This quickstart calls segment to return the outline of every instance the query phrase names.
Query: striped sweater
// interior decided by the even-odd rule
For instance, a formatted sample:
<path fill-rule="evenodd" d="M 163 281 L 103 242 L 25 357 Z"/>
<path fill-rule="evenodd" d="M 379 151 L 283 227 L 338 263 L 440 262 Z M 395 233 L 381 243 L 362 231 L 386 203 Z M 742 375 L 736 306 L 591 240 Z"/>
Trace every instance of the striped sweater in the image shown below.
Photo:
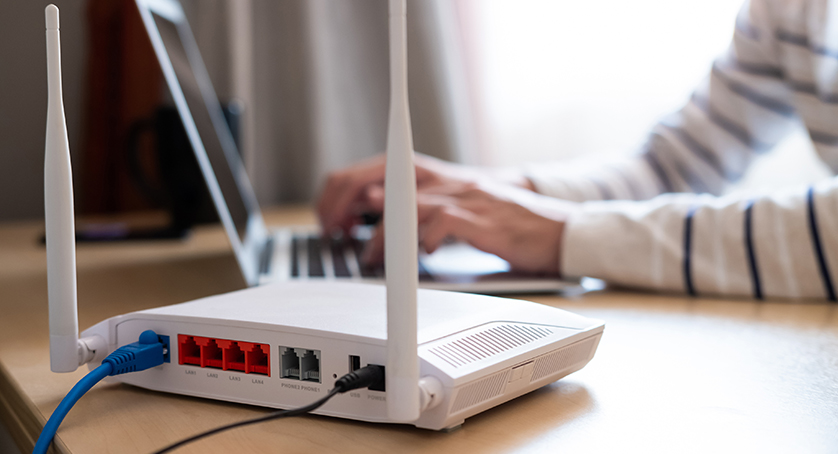
<path fill-rule="evenodd" d="M 584 203 L 581 211 L 567 222 L 562 251 L 562 267 L 566 276 L 597 276 L 615 284 L 700 295 L 835 299 L 838 282 L 838 176 L 812 186 L 754 197 L 719 196 L 727 184 L 740 178 L 755 156 L 767 152 L 795 127 L 805 127 L 820 157 L 834 173 L 838 171 L 838 0 L 750 0 L 738 14 L 733 40 L 728 52 L 714 63 L 712 70 L 684 108 L 657 124 L 640 153 L 617 164 L 582 171 L 566 169 L 561 164 L 532 166 L 527 173 L 539 193 Z"/>

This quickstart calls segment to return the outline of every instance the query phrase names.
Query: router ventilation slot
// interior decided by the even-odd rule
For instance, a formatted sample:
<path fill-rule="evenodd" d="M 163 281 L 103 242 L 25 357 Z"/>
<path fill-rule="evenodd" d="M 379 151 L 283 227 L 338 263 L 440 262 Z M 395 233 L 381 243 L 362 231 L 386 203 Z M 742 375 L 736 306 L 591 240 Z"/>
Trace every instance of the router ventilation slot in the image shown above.
<path fill-rule="evenodd" d="M 487 358 L 514 348 L 522 346 L 553 334 L 552 330 L 546 327 L 529 325 L 504 323 L 488 328 L 430 348 L 428 352 L 456 368 Z"/>
<path fill-rule="evenodd" d="M 547 354 L 543 355 L 536 359 L 533 369 L 531 380 L 533 382 L 557 373 L 589 358 L 592 349 L 597 338 L 592 338 L 571 345 Z"/>
<path fill-rule="evenodd" d="M 506 370 L 463 387 L 458 393 L 451 410 L 452 414 L 479 404 L 497 396 L 501 395 L 507 382 L 509 371 Z"/>

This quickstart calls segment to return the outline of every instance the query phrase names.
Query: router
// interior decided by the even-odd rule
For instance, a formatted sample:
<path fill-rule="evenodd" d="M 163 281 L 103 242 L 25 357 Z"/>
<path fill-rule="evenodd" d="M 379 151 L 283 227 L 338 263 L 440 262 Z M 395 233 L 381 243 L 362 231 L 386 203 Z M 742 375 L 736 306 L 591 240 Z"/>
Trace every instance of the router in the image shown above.
<path fill-rule="evenodd" d="M 418 289 L 416 191 L 411 128 L 407 99 L 406 0 L 389 0 L 391 94 L 387 146 L 385 225 L 386 285 L 304 281 L 278 283 L 108 318 L 78 335 L 73 214 L 72 177 L 61 91 L 58 8 L 47 6 L 47 39 L 49 82 L 49 100 L 45 171 L 45 196 L 49 294 L 51 370 L 68 373 L 87 363 L 92 370 L 112 351 L 136 340 L 144 330 L 155 330 L 169 352 L 165 363 L 149 370 L 108 378 L 113 381 L 164 392 L 277 408 L 300 407 L 325 396 L 338 377 L 369 364 L 385 367 L 385 382 L 337 396 L 312 413 L 369 422 L 404 423 L 436 431 L 461 426 L 465 419 L 579 370 L 592 359 L 604 329 L 605 323 L 532 302 L 481 295 Z"/>

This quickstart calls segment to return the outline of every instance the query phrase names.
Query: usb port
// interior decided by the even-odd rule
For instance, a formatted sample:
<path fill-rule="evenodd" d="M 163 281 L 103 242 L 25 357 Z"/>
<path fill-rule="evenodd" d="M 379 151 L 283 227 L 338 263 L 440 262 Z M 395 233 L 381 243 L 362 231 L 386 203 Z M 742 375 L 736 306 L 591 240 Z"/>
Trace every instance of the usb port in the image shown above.
<path fill-rule="evenodd" d="M 349 355 L 349 372 L 353 372 L 361 368 L 360 363 L 360 356 L 353 355 Z"/>

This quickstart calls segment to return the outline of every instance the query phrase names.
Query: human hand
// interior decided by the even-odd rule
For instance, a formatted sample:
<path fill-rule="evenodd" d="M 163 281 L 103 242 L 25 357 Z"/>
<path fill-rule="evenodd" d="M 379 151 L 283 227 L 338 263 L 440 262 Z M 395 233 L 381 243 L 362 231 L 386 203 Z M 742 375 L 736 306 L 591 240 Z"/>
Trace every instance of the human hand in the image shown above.
<path fill-rule="evenodd" d="M 317 211 L 324 232 L 330 233 L 337 230 L 348 232 L 355 225 L 360 223 L 361 215 L 365 213 L 382 213 L 384 204 L 378 204 L 383 198 L 385 166 L 385 155 L 382 154 L 353 166 L 330 174 L 318 200 Z M 420 194 L 427 188 L 451 187 L 456 184 L 475 183 L 483 181 L 513 185 L 533 190 L 532 184 L 519 172 L 512 169 L 494 169 L 471 167 L 447 162 L 415 152 L 414 162 L 416 173 L 417 190 Z"/>
<path fill-rule="evenodd" d="M 578 208 L 574 203 L 562 201 L 510 186 L 488 185 L 469 182 L 449 182 L 427 188 L 417 196 L 420 243 L 428 253 L 433 252 L 449 239 L 463 241 L 483 251 L 495 254 L 509 262 L 511 267 L 520 271 L 560 274 L 560 247 L 565 223 L 570 214 Z M 384 258 L 384 244 L 383 225 L 379 225 L 363 253 L 362 260 L 369 265 L 380 265 Z M 368 202 L 370 206 L 381 209 L 384 203 L 384 192 L 371 193 Z"/>

